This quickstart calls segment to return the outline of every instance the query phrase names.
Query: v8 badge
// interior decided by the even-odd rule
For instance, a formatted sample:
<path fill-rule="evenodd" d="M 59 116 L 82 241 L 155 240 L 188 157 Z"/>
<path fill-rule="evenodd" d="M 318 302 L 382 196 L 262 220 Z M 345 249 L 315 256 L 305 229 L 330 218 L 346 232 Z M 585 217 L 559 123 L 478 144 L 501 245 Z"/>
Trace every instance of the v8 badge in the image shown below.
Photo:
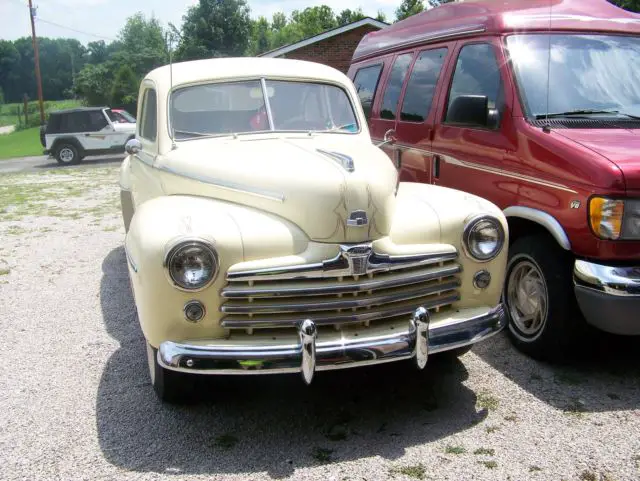
<path fill-rule="evenodd" d="M 578 200 L 573 200 L 570 205 L 571 209 L 579 209 L 581 205 L 581 202 Z"/>

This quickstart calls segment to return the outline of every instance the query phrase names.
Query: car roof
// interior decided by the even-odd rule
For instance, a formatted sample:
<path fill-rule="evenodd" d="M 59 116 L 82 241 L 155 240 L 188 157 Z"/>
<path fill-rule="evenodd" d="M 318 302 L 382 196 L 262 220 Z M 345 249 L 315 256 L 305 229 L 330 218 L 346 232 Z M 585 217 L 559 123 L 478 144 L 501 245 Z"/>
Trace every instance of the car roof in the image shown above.
<path fill-rule="evenodd" d="M 175 63 L 171 67 L 167 65 L 158 68 L 150 72 L 145 78 L 163 86 L 163 91 L 168 91 L 170 83 L 174 87 L 186 84 L 244 78 L 276 78 L 322 80 L 339 83 L 344 83 L 349 81 L 348 77 L 336 69 L 320 63 L 299 60 L 257 57 L 230 57 L 228 58 L 216 58 Z"/>
<path fill-rule="evenodd" d="M 403 20 L 381 30 L 366 34 L 354 52 L 353 61 L 358 61 L 387 52 L 422 44 L 466 36 L 485 34 L 496 34 L 527 31 L 538 31 L 559 30 L 622 33 L 640 33 L 640 15 L 622 9 L 604 0 L 466 0 L 462 2 L 452 2 L 426 11 Z"/>
<path fill-rule="evenodd" d="M 109 107 L 73 107 L 75 108 L 64 109 L 50 112 L 49 116 L 50 115 L 68 114 L 73 113 L 79 112 L 96 111 L 100 110 L 109 109 Z"/>

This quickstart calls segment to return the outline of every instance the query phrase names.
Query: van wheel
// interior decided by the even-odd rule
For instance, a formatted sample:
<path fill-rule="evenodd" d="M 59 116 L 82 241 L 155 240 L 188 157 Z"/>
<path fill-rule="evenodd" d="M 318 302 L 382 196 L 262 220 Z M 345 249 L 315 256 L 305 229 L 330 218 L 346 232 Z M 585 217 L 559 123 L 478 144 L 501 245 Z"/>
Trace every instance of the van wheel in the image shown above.
<path fill-rule="evenodd" d="M 79 163 L 81 159 L 78 150 L 75 146 L 71 144 L 66 143 L 58 146 L 56 150 L 56 158 L 58 163 L 62 165 L 70 165 Z"/>
<path fill-rule="evenodd" d="M 161 366 L 157 360 L 157 349 L 152 346 L 147 342 L 147 358 L 151 382 L 155 392 L 161 401 L 172 404 L 180 404 L 184 403 L 190 399 L 192 388 L 188 375 L 166 369 Z"/>
<path fill-rule="evenodd" d="M 572 288 L 572 276 L 573 258 L 570 253 L 564 250 L 552 239 L 545 235 L 519 237 L 510 247 L 503 293 L 503 299 L 509 320 L 508 331 L 512 342 L 518 349 L 536 359 L 554 361 L 561 360 L 575 344 L 585 328 Z"/>

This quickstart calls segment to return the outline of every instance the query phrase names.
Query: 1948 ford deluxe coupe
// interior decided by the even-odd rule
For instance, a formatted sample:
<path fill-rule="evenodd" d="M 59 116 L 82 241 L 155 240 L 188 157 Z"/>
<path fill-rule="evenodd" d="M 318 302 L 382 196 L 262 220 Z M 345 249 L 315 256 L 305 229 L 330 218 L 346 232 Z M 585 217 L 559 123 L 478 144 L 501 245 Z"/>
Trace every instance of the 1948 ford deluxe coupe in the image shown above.
<path fill-rule="evenodd" d="M 499 208 L 484 199 L 452 189 L 415 183 L 399 183 L 396 168 L 379 146 L 373 146 L 354 85 L 345 75 L 325 65 L 284 59 L 245 58 L 204 60 L 164 66 L 149 73 L 140 85 L 137 136 L 128 143 L 120 175 L 122 213 L 127 233 L 125 243 L 129 275 L 142 330 L 146 339 L 151 381 L 161 399 L 176 400 L 189 389 L 184 374 L 262 374 L 299 372 L 308 384 L 315 372 L 409 359 L 422 370 L 431 354 L 447 351 L 457 355 L 504 328 L 505 320 L 500 297 L 506 263 L 507 223 Z"/>

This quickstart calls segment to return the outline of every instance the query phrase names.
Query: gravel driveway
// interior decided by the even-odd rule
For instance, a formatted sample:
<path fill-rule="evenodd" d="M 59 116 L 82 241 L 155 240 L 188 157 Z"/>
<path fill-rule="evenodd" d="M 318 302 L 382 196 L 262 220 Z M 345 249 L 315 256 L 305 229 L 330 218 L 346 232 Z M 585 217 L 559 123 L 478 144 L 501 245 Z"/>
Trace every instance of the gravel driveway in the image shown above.
<path fill-rule="evenodd" d="M 427 370 L 419 374 L 403 364 L 317 374 L 312 387 L 305 387 L 298 376 L 203 379 L 198 385 L 202 394 L 194 405 L 179 407 L 160 405 L 149 383 L 143 342 L 128 283 L 117 187 L 117 165 L 96 168 L 56 169 L 33 173 L 0 175 L 0 478 L 4 480 L 200 479 L 431 480 L 640 480 L 640 342 L 603 336 L 600 343 L 585 348 L 589 358 L 560 368 L 535 362 L 514 351 L 503 334 L 479 346 L 458 361 L 447 362 L 431 359 Z"/>

